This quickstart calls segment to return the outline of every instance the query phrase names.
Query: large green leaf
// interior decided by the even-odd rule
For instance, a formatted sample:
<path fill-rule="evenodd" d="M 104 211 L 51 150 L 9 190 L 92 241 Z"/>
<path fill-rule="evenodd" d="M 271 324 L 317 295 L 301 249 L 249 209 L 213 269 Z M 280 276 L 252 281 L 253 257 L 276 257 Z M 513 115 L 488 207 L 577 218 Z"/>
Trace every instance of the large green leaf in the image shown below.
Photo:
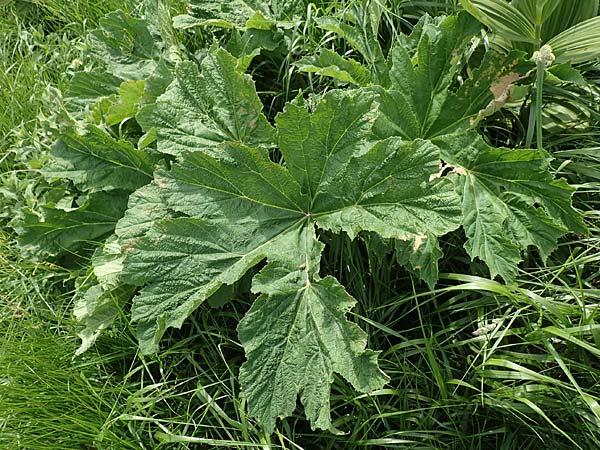
<path fill-rule="evenodd" d="M 343 318 L 353 302 L 334 279 L 320 279 L 318 262 L 323 245 L 315 241 L 314 226 L 345 231 L 353 236 L 362 230 L 378 232 L 381 236 L 417 241 L 424 233 L 436 237 L 460 226 L 460 206 L 450 179 L 429 181 L 438 172 L 440 155 L 436 147 L 426 141 L 404 142 L 396 137 L 375 143 L 371 131 L 376 115 L 375 94 L 367 89 L 328 93 L 312 112 L 290 104 L 278 118 L 279 149 L 285 161 L 285 166 L 272 162 L 264 150 L 250 148 L 236 142 L 227 142 L 210 151 L 199 151 L 193 142 L 185 153 L 181 145 L 180 160 L 170 169 L 157 172 L 155 184 L 165 206 L 181 217 L 157 222 L 141 240 L 134 241 L 124 261 L 124 282 L 144 286 L 139 296 L 134 299 L 133 317 L 138 323 L 138 335 L 143 352 L 155 352 L 166 327 L 180 327 L 187 316 L 222 285 L 231 284 L 265 258 L 269 265 L 255 278 L 254 290 L 262 295 L 240 327 L 240 336 L 246 347 L 248 359 L 242 377 L 251 412 L 271 431 L 277 417 L 289 415 L 299 394 L 314 427 L 326 428 L 330 425 L 328 399 L 332 372 L 338 372 L 360 390 L 367 391 L 384 384 L 372 352 L 365 351 L 364 333 Z M 269 327 L 274 336 L 285 334 L 293 340 L 303 337 L 297 348 L 264 346 L 249 338 L 254 326 L 257 340 L 273 340 L 253 317 L 279 314 L 283 315 Z M 310 360 L 310 370 L 298 376 L 308 382 L 285 386 L 279 376 L 296 371 L 297 363 L 292 356 L 299 351 Z M 275 368 L 275 352 L 283 358 Z M 270 365 L 254 371 L 266 361 L 271 361 Z"/>
<path fill-rule="evenodd" d="M 334 372 L 341 374 L 360 392 L 369 392 L 382 386 L 388 379 L 377 367 L 377 353 L 365 349 L 368 336 L 356 325 L 345 318 L 356 302 L 333 277 L 319 279 L 318 275 L 320 255 L 324 246 L 315 239 L 314 228 L 307 226 L 288 238 L 290 247 L 302 249 L 303 258 L 269 265 L 256 276 L 253 289 L 263 293 L 255 302 L 237 328 L 248 358 L 240 370 L 240 381 L 250 406 L 250 413 L 259 419 L 267 430 L 274 429 L 276 417 L 292 415 L 299 394 L 307 416 L 313 427 L 325 429 L 330 428 L 330 388 Z"/>
<path fill-rule="evenodd" d="M 84 247 L 89 247 L 97 245 L 99 239 L 109 235 L 114 229 L 116 223 L 122 216 L 126 208 L 127 196 L 125 192 L 116 190 L 109 193 L 101 192 L 91 194 L 87 200 L 81 206 L 68 210 L 62 209 L 51 203 L 46 205 L 42 209 L 42 218 L 27 208 L 24 212 L 26 218 L 16 226 L 19 237 L 19 244 L 24 252 L 39 255 L 55 255 L 74 251 Z"/>
<path fill-rule="evenodd" d="M 162 56 L 161 49 L 148 29 L 148 24 L 145 20 L 135 18 L 122 11 L 117 11 L 107 15 L 99 21 L 100 27 L 90 33 L 90 48 L 97 58 L 107 64 L 112 74 L 126 80 L 142 80 L 151 74 Z"/>
<path fill-rule="evenodd" d="M 157 34 L 158 30 L 153 30 L 152 20 L 138 19 L 122 11 L 116 11 L 107 15 L 100 20 L 99 28 L 89 34 L 89 53 L 96 66 L 101 66 L 90 71 L 75 72 L 66 94 L 74 114 L 79 114 L 81 110 L 91 103 L 115 95 L 116 103 L 111 118 L 106 120 L 109 125 L 117 124 L 125 118 L 133 117 L 139 104 L 151 103 L 158 95 L 162 94 L 171 80 L 171 62 L 179 60 L 175 50 L 167 47 L 173 44 L 167 42 L 170 33 L 166 26 L 161 26 L 162 37 Z M 140 97 L 140 89 L 144 89 L 144 95 Z"/>
<path fill-rule="evenodd" d="M 158 146 L 159 151 L 178 156 L 182 151 L 199 150 L 207 150 L 224 141 L 235 141 L 254 146 L 273 145 L 272 128 L 262 113 L 262 105 L 256 93 L 253 81 L 249 76 L 241 74 L 236 67 L 238 61 L 224 50 L 219 49 L 205 57 L 201 65 L 201 70 L 192 62 L 181 63 L 176 70 L 176 78 L 165 94 L 160 97 L 155 105 L 148 106 L 138 113 L 137 120 L 146 129 L 155 128 L 159 139 Z"/>
<path fill-rule="evenodd" d="M 399 135 L 406 139 L 431 138 L 468 129 L 480 119 L 494 112 L 510 100 L 512 86 L 534 68 L 533 63 L 524 60 L 525 55 L 517 50 L 503 56 L 490 51 L 484 58 L 479 67 L 472 72 L 471 77 L 455 90 L 451 89 L 458 66 L 458 59 L 465 44 L 473 35 L 477 29 L 467 15 L 449 17 L 438 23 L 426 20 L 410 37 L 402 37 L 399 43 L 391 51 L 390 85 L 383 91 L 380 98 L 382 116 L 375 127 L 379 136 Z"/>
<path fill-rule="evenodd" d="M 99 128 L 88 124 L 81 134 L 74 131 L 66 131 L 62 133 L 52 148 L 53 159 L 49 166 L 43 169 L 43 174 L 47 177 L 52 178 L 56 177 L 71 180 L 80 190 L 89 192 L 118 189 L 131 191 L 151 181 L 154 168 L 155 160 L 144 152 L 136 149 L 127 141 L 118 141 Z"/>
<path fill-rule="evenodd" d="M 522 252 L 529 246 L 536 246 L 544 260 L 556 247 L 557 239 L 568 231 L 585 232 L 585 227 L 580 217 L 571 206 L 571 197 L 574 190 L 563 180 L 554 180 L 548 169 L 548 159 L 536 150 L 515 150 L 491 148 L 477 135 L 470 133 L 459 136 L 454 136 L 442 143 L 444 159 L 459 167 L 457 171 L 462 174 L 457 183 L 457 191 L 462 198 L 464 219 L 463 225 L 467 238 L 465 247 L 471 256 L 480 258 L 489 266 L 492 278 L 498 274 L 507 281 L 513 281 Z"/>

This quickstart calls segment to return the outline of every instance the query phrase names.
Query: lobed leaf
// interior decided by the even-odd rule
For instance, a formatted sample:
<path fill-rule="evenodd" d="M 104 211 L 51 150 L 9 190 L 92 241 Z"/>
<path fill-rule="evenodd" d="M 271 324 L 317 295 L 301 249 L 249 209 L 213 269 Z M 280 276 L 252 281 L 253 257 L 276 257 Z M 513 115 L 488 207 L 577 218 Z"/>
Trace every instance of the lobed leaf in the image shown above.
<path fill-rule="evenodd" d="M 314 239 L 314 225 L 348 232 L 352 236 L 362 230 L 409 240 L 426 233 L 436 237 L 460 226 L 460 206 L 450 179 L 429 181 L 439 169 L 439 150 L 425 141 L 406 143 L 396 138 L 376 143 L 371 130 L 378 110 L 374 91 L 366 89 L 351 91 L 335 91 L 325 95 L 312 112 L 292 104 L 276 118 L 279 149 L 286 164 L 272 162 L 264 150 L 230 140 L 215 146 L 211 140 L 208 146 L 189 142 L 179 147 L 179 161 L 169 170 L 158 170 L 151 193 L 159 195 L 166 209 L 181 217 L 157 221 L 141 239 L 133 239 L 124 262 L 123 281 L 143 288 L 134 300 L 133 319 L 138 322 L 138 335 L 142 352 L 155 352 L 166 327 L 180 327 L 188 315 L 223 285 L 231 285 L 264 259 L 268 264 L 254 279 L 253 289 L 261 295 L 239 328 L 248 358 L 241 375 L 252 412 L 271 431 L 277 417 L 289 415 L 299 394 L 313 427 L 328 428 L 330 424 L 328 397 L 333 371 L 338 372 L 363 392 L 383 385 L 385 378 L 376 367 L 376 354 L 365 349 L 365 334 L 343 317 L 354 302 L 333 278 L 319 278 L 319 261 L 323 245 Z M 262 346 L 250 338 L 252 327 L 259 327 L 254 338 L 269 341 L 280 333 L 289 333 L 291 339 L 304 339 L 298 349 L 283 344 Z M 297 383 L 277 377 L 296 372 L 298 350 L 311 370 L 300 373 Z M 280 315 L 276 325 L 271 324 L 271 336 L 252 317 Z M 177 109 L 162 108 L 166 123 L 174 122 Z M 233 66 L 232 58 L 221 58 L 219 71 Z M 196 69 L 188 84 L 201 83 L 202 76 Z M 202 128 L 208 119 L 202 116 L 197 127 Z"/>
<path fill-rule="evenodd" d="M 118 141 L 96 126 L 87 125 L 81 134 L 74 131 L 68 131 L 61 133 L 59 138 L 53 146 L 51 154 L 53 159 L 49 166 L 43 169 L 42 173 L 49 178 L 61 178 L 71 180 L 80 190 L 91 192 L 102 190 L 108 190 L 121 189 L 127 191 L 132 191 L 151 181 L 155 163 L 155 159 L 144 152 L 136 149 L 127 141 Z"/>
<path fill-rule="evenodd" d="M 126 192 L 118 191 L 100 192 L 89 195 L 88 199 L 80 206 L 69 210 L 58 208 L 55 204 L 50 203 L 42 207 L 42 218 L 29 209 L 24 210 L 25 217 L 21 223 L 15 227 L 19 235 L 19 245 L 24 252 L 36 255 L 54 255 L 67 253 L 86 247 L 96 245 L 98 240 L 110 234 L 114 230 L 116 222 L 121 218 L 126 208 L 127 198 Z"/>
<path fill-rule="evenodd" d="M 461 51 L 466 43 L 476 32 L 476 24 L 466 15 L 447 17 L 438 24 L 424 20 L 420 27 L 409 38 L 403 37 L 391 51 L 390 85 L 381 93 L 381 111 L 383 116 L 377 125 L 377 134 L 381 136 L 399 135 L 407 139 L 430 138 L 440 134 L 451 133 L 464 127 L 470 118 L 486 107 L 494 98 L 493 85 L 512 68 L 518 71 L 518 54 L 512 54 L 505 59 L 492 56 L 485 58 L 481 67 L 473 75 L 473 79 L 464 84 L 458 92 L 452 94 L 450 88 L 457 70 Z"/>
<path fill-rule="evenodd" d="M 180 155 L 183 151 L 207 150 L 224 141 L 234 141 L 253 146 L 272 146 L 273 134 L 272 128 L 262 113 L 262 105 L 255 91 L 254 84 L 249 76 L 241 74 L 236 67 L 238 61 L 224 50 L 220 49 L 206 56 L 201 65 L 201 72 L 193 62 L 185 62 L 178 65 L 175 72 L 175 80 L 164 94 L 158 98 L 156 104 L 145 107 L 137 115 L 138 122 L 147 130 L 154 127 L 158 137 L 158 151 L 172 155 Z"/>
<path fill-rule="evenodd" d="M 330 389 L 334 371 L 343 376 L 360 392 L 368 392 L 382 387 L 389 380 L 377 367 L 377 353 L 365 349 L 368 336 L 356 325 L 344 318 L 356 302 L 333 277 L 319 279 L 317 274 L 323 245 L 315 239 L 313 227 L 305 226 L 295 236 L 294 246 L 304 251 L 303 259 L 294 260 L 290 257 L 286 267 L 271 263 L 255 277 L 254 289 L 263 293 L 255 302 L 238 326 L 238 332 L 248 358 L 240 370 L 240 380 L 250 407 L 250 413 L 259 419 L 267 431 L 273 430 L 276 418 L 291 415 L 295 409 L 298 394 L 305 409 L 305 413 L 314 428 L 326 429 L 330 427 Z"/>
<path fill-rule="evenodd" d="M 125 80 L 142 80 L 151 74 L 162 56 L 162 52 L 149 30 L 147 22 L 142 19 L 137 19 L 122 11 L 116 11 L 105 16 L 99 23 L 100 27 L 90 33 L 90 48 L 97 58 L 105 62 L 109 67 L 110 73 Z"/>
<path fill-rule="evenodd" d="M 516 274 L 521 252 L 532 246 L 537 247 L 544 260 L 556 247 L 557 239 L 568 231 L 585 232 L 586 228 L 580 216 L 571 206 L 571 197 L 574 190 L 563 180 L 554 180 L 549 171 L 547 158 L 536 150 L 512 150 L 490 148 L 481 138 L 471 133 L 442 142 L 444 159 L 459 167 L 459 172 L 463 174 L 458 180 L 457 188 L 463 204 L 463 225 L 467 238 L 465 247 L 471 256 L 480 258 L 489 266 L 492 278 L 498 274 L 507 281 L 512 281 Z"/>

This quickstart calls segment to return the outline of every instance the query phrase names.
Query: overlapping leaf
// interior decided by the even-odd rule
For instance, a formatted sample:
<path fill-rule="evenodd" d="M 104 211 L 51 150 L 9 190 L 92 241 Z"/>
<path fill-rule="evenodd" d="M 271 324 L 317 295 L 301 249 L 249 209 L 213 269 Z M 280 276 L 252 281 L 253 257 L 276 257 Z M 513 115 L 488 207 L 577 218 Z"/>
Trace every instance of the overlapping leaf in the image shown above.
<path fill-rule="evenodd" d="M 273 142 L 273 130 L 262 113 L 262 105 L 256 94 L 254 84 L 249 76 L 241 74 L 236 68 L 237 61 L 224 50 L 220 49 L 210 54 L 203 60 L 200 71 L 194 63 L 189 62 L 178 65 L 175 80 L 165 94 L 160 97 L 156 104 L 145 108 L 138 114 L 137 119 L 146 129 L 155 128 L 159 139 L 158 148 L 163 153 L 178 155 L 187 150 L 198 148 L 210 148 L 224 141 L 235 141 L 254 146 L 271 146 Z"/>
<path fill-rule="evenodd" d="M 439 169 L 439 150 L 427 141 L 404 142 L 397 138 L 376 142 L 371 131 L 377 115 L 374 91 L 364 90 L 328 93 L 312 112 L 291 104 L 277 117 L 278 144 L 286 166 L 272 162 L 264 150 L 243 145 L 233 132 L 218 138 L 230 140 L 215 148 L 213 140 L 202 137 L 169 142 L 167 124 L 178 124 L 179 110 L 171 106 L 181 99 L 188 105 L 187 116 L 197 117 L 196 129 L 202 130 L 215 119 L 207 116 L 203 101 L 191 102 L 179 79 L 158 103 L 155 111 L 145 119 L 147 126 L 162 126 L 165 138 L 180 158 L 171 170 L 158 171 L 155 182 L 165 207 L 182 217 L 157 222 L 141 241 L 134 242 L 125 259 L 124 280 L 144 287 L 134 302 L 133 317 L 137 322 L 141 348 L 146 352 L 155 351 L 166 328 L 180 326 L 188 315 L 223 284 L 231 284 L 265 258 L 269 263 L 255 279 L 253 290 L 262 294 L 240 326 L 240 336 L 249 357 L 241 375 L 251 412 L 270 430 L 279 416 L 289 415 L 299 394 L 314 427 L 326 428 L 330 425 L 328 400 L 333 371 L 342 375 L 362 392 L 381 386 L 385 379 L 377 367 L 375 354 L 365 350 L 366 340 L 363 331 L 343 318 L 354 302 L 335 280 L 319 278 L 319 261 L 323 245 L 315 239 L 314 226 L 355 234 L 363 230 L 376 232 L 382 236 L 414 241 L 424 233 L 439 236 L 459 226 L 461 209 L 452 184 L 448 179 L 428 181 Z M 199 72 L 185 63 L 180 69 L 185 71 L 187 86 L 206 84 L 202 74 L 213 69 L 218 74 L 235 63 L 219 49 L 210 61 L 216 66 Z M 221 128 L 237 130 L 240 122 L 236 114 L 222 114 Z M 242 100 L 251 105 L 258 101 L 247 96 L 254 93 L 238 74 L 237 81 L 242 81 Z M 256 317 L 271 318 L 270 325 L 258 323 Z M 288 336 L 285 341 L 272 345 L 277 336 Z M 272 138 L 269 127 L 262 132 Z"/>
<path fill-rule="evenodd" d="M 478 135 L 472 133 L 447 139 L 443 144 L 445 159 L 458 166 L 461 173 L 457 187 L 463 203 L 463 224 L 467 237 L 465 247 L 472 257 L 478 257 L 487 263 L 493 278 L 497 273 L 510 282 L 516 274 L 522 251 L 529 246 L 536 246 L 544 259 L 554 250 L 558 238 L 568 231 L 585 232 L 585 227 L 580 217 L 571 205 L 571 197 L 574 190 L 563 180 L 554 180 L 549 172 L 547 158 L 536 150 L 515 150 L 490 148 Z"/>
<path fill-rule="evenodd" d="M 378 134 L 382 136 L 399 135 L 406 139 L 431 138 L 468 129 L 477 120 L 494 112 L 510 100 L 511 88 L 534 67 L 531 62 L 523 61 L 524 54 L 516 51 L 504 56 L 489 52 L 469 79 L 454 92 L 451 88 L 458 68 L 457 64 L 464 45 L 476 32 L 477 26 L 467 15 L 449 16 L 438 24 L 424 20 L 421 28 L 408 37 L 404 37 L 391 51 L 390 87 L 383 91 L 381 99 L 383 116 L 377 126 Z M 417 52 L 412 54 L 411 47 Z"/>
<path fill-rule="evenodd" d="M 252 291 L 259 296 L 237 328 L 247 357 L 239 376 L 252 415 L 270 432 L 279 418 L 292 414 L 299 397 L 313 428 L 330 428 L 330 386 L 336 372 L 362 393 L 383 387 L 387 379 L 377 366 L 377 353 L 367 349 L 366 334 L 346 317 L 356 302 L 334 278 L 320 275 L 320 259 L 325 246 L 318 238 L 317 228 L 346 233 L 352 238 L 364 230 L 377 239 L 396 239 L 396 260 L 417 272 L 432 288 L 437 280 L 437 263 L 442 254 L 438 238 L 463 224 L 468 253 L 485 261 L 491 273 L 511 282 L 524 249 L 533 245 L 545 259 L 565 232 L 586 230 L 571 204 L 572 189 L 563 181 L 553 180 L 544 157 L 533 150 L 492 149 L 468 129 L 509 101 L 512 88 L 532 67 L 517 51 L 501 57 L 489 53 L 464 83 L 456 83 L 462 51 L 479 27 L 465 14 L 441 19 L 423 18 L 410 36 L 401 37 L 386 61 L 377 40 L 381 6 L 376 2 L 357 2 L 344 17 L 322 18 L 318 25 L 347 39 L 369 65 L 368 69 L 325 49 L 318 57 L 301 61 L 298 67 L 357 85 L 378 87 L 329 92 L 311 109 L 296 101 L 277 116 L 275 129 L 264 116 L 252 79 L 240 72 L 262 48 L 276 49 L 279 44 L 278 20 L 293 18 L 299 3 L 246 1 L 233 3 L 195 2 L 196 12 L 219 8 L 201 24 L 253 29 L 255 34 L 235 30 L 229 44 L 236 57 L 221 49 L 211 50 L 201 63 L 183 62 L 172 72 L 163 47 L 155 38 L 165 27 L 118 13 L 107 16 L 90 41 L 112 72 L 84 72 L 75 78 L 70 92 L 86 103 L 100 97 L 109 110 L 103 119 L 108 126 L 121 125 L 134 117 L 147 133 L 136 148 L 90 125 L 82 133 L 64 132 L 53 149 L 54 163 L 44 171 L 48 177 L 67 180 L 90 195 L 73 209 L 49 202 L 39 215 L 29 210 L 20 230 L 22 247 L 34 251 L 44 248 L 53 255 L 92 247 L 114 231 L 114 235 L 92 256 L 94 284 L 76 302 L 83 352 L 118 315 L 123 302 L 139 288 L 132 310 L 142 353 L 156 352 L 168 327 L 180 327 L 189 315 L 220 288 L 233 285 L 246 274 L 253 275 Z M 175 156 L 172 166 L 154 171 L 156 160 L 142 150 L 157 138 L 159 152 Z M 440 170 L 443 159 L 454 174 Z M 274 153 L 283 163 L 272 162 Z"/>
<path fill-rule="evenodd" d="M 350 83 L 359 86 L 367 86 L 372 83 L 372 76 L 370 71 L 359 63 L 351 59 L 348 59 L 331 50 L 325 48 L 320 51 L 319 55 L 302 58 L 302 59 L 295 63 L 299 70 L 306 72 L 329 77 L 336 79 L 344 83 Z"/>
<path fill-rule="evenodd" d="M 105 62 L 109 67 L 110 73 L 125 80 L 137 80 L 145 78 L 153 72 L 162 55 L 161 49 L 148 29 L 148 24 L 145 20 L 135 18 L 122 11 L 116 11 L 105 16 L 100 22 L 100 27 L 90 33 L 90 48 L 97 58 Z"/>
<path fill-rule="evenodd" d="M 127 196 L 125 192 L 116 190 L 109 193 L 101 192 L 91 194 L 87 200 L 81 206 L 68 210 L 62 209 L 51 203 L 42 207 L 42 217 L 29 210 L 24 210 L 25 218 L 16 228 L 19 235 L 19 244 L 23 251 L 37 255 L 44 254 L 54 255 L 77 250 L 81 248 L 94 246 L 98 240 L 109 235 L 114 229 L 117 221 L 122 217 L 127 205 Z"/>
<path fill-rule="evenodd" d="M 257 0 L 233 0 L 225 3 L 219 0 L 192 0 L 188 6 L 188 13 L 173 18 L 175 28 L 185 29 L 199 26 L 204 27 L 208 26 L 224 28 L 241 28 L 245 27 L 265 30 L 275 26 L 277 21 L 288 21 L 304 13 L 308 3 L 304 0 L 273 0 L 269 1 Z"/>
<path fill-rule="evenodd" d="M 70 102 L 78 108 L 102 99 L 112 98 L 111 103 L 115 103 L 120 117 L 114 117 L 108 121 L 109 125 L 117 124 L 125 117 L 129 118 L 135 115 L 136 109 L 132 110 L 135 105 L 151 103 L 173 79 L 167 64 L 177 59 L 156 34 L 147 20 L 136 18 L 122 11 L 116 11 L 105 16 L 100 22 L 100 27 L 90 33 L 90 53 L 94 61 L 101 64 L 105 68 L 78 72 L 72 78 L 67 93 Z M 165 40 L 169 30 L 162 30 Z"/>
<path fill-rule="evenodd" d="M 101 190 L 121 189 L 127 191 L 132 191 L 151 181 L 156 160 L 147 154 L 134 148 L 128 141 L 118 141 L 99 128 L 88 124 L 81 134 L 74 131 L 66 131 L 60 134 L 60 139 L 53 145 L 52 152 L 53 160 L 49 166 L 43 170 L 44 175 L 50 178 L 61 178 L 71 180 L 77 187 L 83 191 L 91 192 Z"/>
<path fill-rule="evenodd" d="M 76 301 L 74 311 L 74 315 L 79 324 L 77 334 L 80 338 L 82 342 L 75 354 L 80 355 L 89 349 L 95 342 L 101 333 L 111 325 L 120 314 L 124 306 L 134 292 L 134 287 L 122 285 L 111 288 L 105 288 L 101 285 L 97 284 L 86 290 Z"/>

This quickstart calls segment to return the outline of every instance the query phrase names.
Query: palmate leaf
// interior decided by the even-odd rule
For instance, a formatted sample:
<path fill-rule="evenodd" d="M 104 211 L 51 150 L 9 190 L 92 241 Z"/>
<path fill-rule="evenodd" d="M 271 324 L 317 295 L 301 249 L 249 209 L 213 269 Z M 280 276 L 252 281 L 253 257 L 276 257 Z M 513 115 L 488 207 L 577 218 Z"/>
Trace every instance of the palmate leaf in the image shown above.
<path fill-rule="evenodd" d="M 458 180 L 457 189 L 462 199 L 464 219 L 463 225 L 467 238 L 465 247 L 471 256 L 480 258 L 489 266 L 492 278 L 498 274 L 508 281 L 513 281 L 523 251 L 529 246 L 536 246 L 544 260 L 556 247 L 557 239 L 569 231 L 584 233 L 586 228 L 578 213 L 571 207 L 571 197 L 574 191 L 564 180 L 554 180 L 548 169 L 548 159 L 536 150 L 515 150 L 491 148 L 475 133 L 460 135 L 441 143 L 444 159 L 459 167 L 463 175 Z"/>
<path fill-rule="evenodd" d="M 277 418 L 291 414 L 298 394 L 314 427 L 329 428 L 329 386 L 335 371 L 363 392 L 383 386 L 385 378 L 376 365 L 376 354 L 366 350 L 365 333 L 344 318 L 354 302 L 334 279 L 319 277 L 319 261 L 323 245 L 315 239 L 315 226 L 355 234 L 362 230 L 376 232 L 382 236 L 414 241 L 424 233 L 439 236 L 459 226 L 461 212 L 451 179 L 428 180 L 439 170 L 439 150 L 427 141 L 404 142 L 397 138 L 375 142 L 371 130 L 377 114 L 374 91 L 362 90 L 328 93 L 311 113 L 291 104 L 276 118 L 280 150 L 286 165 L 274 164 L 263 149 L 227 141 L 216 148 L 210 140 L 208 148 L 196 140 L 178 143 L 179 160 L 171 170 L 158 170 L 154 182 L 166 207 L 180 217 L 158 221 L 141 240 L 134 241 L 124 261 L 123 281 L 144 287 L 134 300 L 133 319 L 137 321 L 140 346 L 144 352 L 154 352 L 166 327 L 179 327 L 191 312 L 222 285 L 234 283 L 253 266 L 266 259 L 268 264 L 254 279 L 253 290 L 261 295 L 240 326 L 239 332 L 248 356 L 240 378 L 252 413 L 270 432 Z M 170 89 L 170 104 L 187 95 L 184 91 Z M 201 83 L 201 76 L 196 71 L 188 83 Z M 167 123 L 168 108 L 163 108 L 159 122 Z M 202 109 L 201 103 L 195 103 L 196 112 Z M 275 345 L 278 336 L 287 336 Z M 222 57 L 221 64 L 232 64 Z M 272 320 L 263 324 L 259 318 Z"/>
<path fill-rule="evenodd" d="M 441 22 L 424 21 L 410 37 L 402 39 L 406 44 L 391 49 L 390 85 L 381 90 L 381 114 L 375 126 L 376 134 L 381 137 L 396 135 L 408 140 L 427 139 L 443 148 L 442 159 L 454 166 L 461 177 L 455 178 L 463 212 L 463 225 L 468 239 L 464 246 L 470 255 L 481 259 L 489 266 L 492 277 L 499 275 L 507 281 L 513 281 L 523 252 L 530 246 L 536 247 L 544 260 L 556 247 L 557 239 L 568 231 L 584 232 L 585 228 L 578 214 L 571 206 L 572 189 L 563 181 L 555 181 L 549 171 L 547 158 L 533 150 L 492 149 L 471 129 L 483 118 L 499 109 L 510 100 L 512 87 L 533 68 L 531 62 L 523 60 L 524 54 L 517 51 L 502 56 L 489 52 L 467 80 L 456 91 L 452 89 L 457 54 L 472 33 L 464 16 L 444 18 Z M 431 286 L 436 278 L 435 262 L 440 254 L 435 241 L 428 238 L 411 253 L 410 242 L 396 245 L 398 261 L 412 268 Z"/>
<path fill-rule="evenodd" d="M 240 371 L 240 378 L 253 413 L 268 431 L 275 427 L 275 417 L 291 415 L 295 409 L 298 393 L 305 408 L 305 414 L 314 427 L 325 429 L 330 427 L 330 388 L 334 371 L 342 375 L 360 392 L 368 392 L 381 387 L 388 380 L 377 367 L 377 352 L 366 350 L 367 336 L 357 325 L 347 320 L 344 315 L 354 306 L 355 301 L 332 276 L 321 280 L 317 275 L 323 245 L 316 240 L 312 227 L 304 227 L 288 239 L 304 253 L 304 262 L 299 265 L 294 260 L 266 266 L 255 278 L 253 290 L 263 293 L 255 302 L 239 325 L 238 332 L 248 358 Z"/>
<path fill-rule="evenodd" d="M 376 125 L 377 135 L 382 136 L 398 135 L 408 139 L 430 139 L 452 133 L 465 131 L 482 118 L 496 111 L 510 100 L 511 88 L 535 66 L 526 59 L 524 53 L 516 51 L 503 55 L 488 52 L 479 67 L 473 71 L 472 76 L 455 91 L 451 89 L 458 66 L 458 59 L 465 44 L 476 33 L 478 26 L 465 14 L 457 16 L 449 16 L 439 23 L 423 20 L 421 26 L 408 37 L 402 37 L 400 43 L 391 50 L 390 84 L 381 94 L 381 117 Z"/>

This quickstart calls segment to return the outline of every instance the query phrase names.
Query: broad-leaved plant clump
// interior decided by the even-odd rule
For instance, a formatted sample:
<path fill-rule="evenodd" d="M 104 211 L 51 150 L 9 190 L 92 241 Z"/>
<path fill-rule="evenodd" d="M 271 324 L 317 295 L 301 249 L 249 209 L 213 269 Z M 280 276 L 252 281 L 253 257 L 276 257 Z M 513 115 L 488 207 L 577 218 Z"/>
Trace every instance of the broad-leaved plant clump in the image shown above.
<path fill-rule="evenodd" d="M 467 254 L 486 263 L 492 276 L 513 282 L 523 253 L 532 246 L 546 259 L 566 232 L 586 232 L 581 217 L 570 205 L 574 189 L 550 173 L 548 155 L 533 149 L 494 148 L 477 131 L 477 123 L 509 103 L 514 88 L 531 75 L 535 65 L 518 49 L 502 55 L 489 51 L 460 83 L 462 57 L 480 28 L 468 15 L 423 19 L 386 52 L 377 43 L 377 19 L 366 26 L 372 38 L 359 33 L 353 21 L 328 16 L 318 19 L 324 31 L 336 33 L 363 57 L 359 62 L 329 50 L 297 58 L 297 69 L 335 78 L 341 87 L 307 97 L 300 95 L 268 121 L 251 75 L 244 73 L 259 52 L 285 46 L 286 35 L 303 12 L 245 1 L 243 16 L 220 15 L 213 2 L 193 2 L 187 14 L 174 18 L 177 28 L 218 27 L 232 30 L 229 41 L 192 56 L 184 51 L 164 10 L 150 7 L 144 20 L 119 12 L 108 15 L 88 40 L 95 64 L 74 76 L 69 92 L 70 122 L 57 134 L 52 163 L 42 171 L 48 180 L 70 181 L 69 203 L 50 196 L 41 210 L 24 210 L 24 219 L 17 223 L 22 250 L 47 257 L 79 257 L 91 262 L 91 274 L 80 280 L 75 313 L 81 324 L 82 353 L 121 312 L 130 308 L 142 353 L 158 352 L 165 330 L 178 327 L 216 292 L 250 274 L 255 301 L 237 328 L 247 358 L 238 375 L 250 412 L 269 433 L 279 418 L 293 414 L 298 396 L 313 428 L 330 429 L 330 387 L 336 372 L 361 393 L 383 388 L 388 378 L 378 367 L 376 349 L 367 349 L 367 334 L 347 317 L 356 302 L 335 277 L 322 271 L 320 261 L 326 245 L 319 237 L 322 230 L 354 236 L 369 231 L 393 244 L 398 261 L 433 288 L 437 280 L 441 237 L 463 227 Z"/>

